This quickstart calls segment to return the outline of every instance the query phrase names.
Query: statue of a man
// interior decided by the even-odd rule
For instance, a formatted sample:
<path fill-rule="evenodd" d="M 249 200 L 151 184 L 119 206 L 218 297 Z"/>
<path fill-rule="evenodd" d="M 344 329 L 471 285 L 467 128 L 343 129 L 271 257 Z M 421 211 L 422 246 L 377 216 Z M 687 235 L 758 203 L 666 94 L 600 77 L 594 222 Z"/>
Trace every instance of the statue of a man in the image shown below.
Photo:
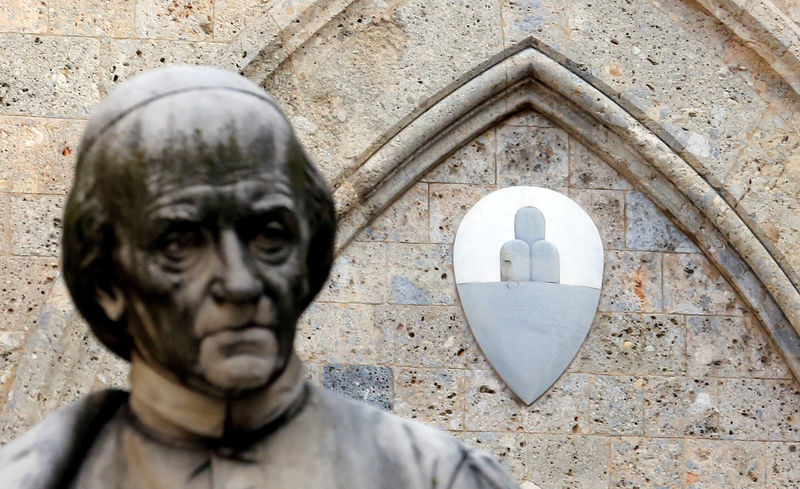
<path fill-rule="evenodd" d="M 6 489 L 73 488 L 176 489 L 313 488 L 506 488 L 517 487 L 491 458 L 440 432 L 306 384 L 293 344 L 297 320 L 325 282 L 332 262 L 335 219 L 331 193 L 293 134 L 292 128 L 273 100 L 257 86 L 240 76 L 211 68 L 181 67 L 152 71 L 122 85 L 104 101 L 88 125 L 81 144 L 74 184 L 64 213 L 63 274 L 76 305 L 101 342 L 131 363 L 131 392 L 103 391 L 88 396 L 48 418 L 20 439 L 0 450 L 0 485 Z"/>

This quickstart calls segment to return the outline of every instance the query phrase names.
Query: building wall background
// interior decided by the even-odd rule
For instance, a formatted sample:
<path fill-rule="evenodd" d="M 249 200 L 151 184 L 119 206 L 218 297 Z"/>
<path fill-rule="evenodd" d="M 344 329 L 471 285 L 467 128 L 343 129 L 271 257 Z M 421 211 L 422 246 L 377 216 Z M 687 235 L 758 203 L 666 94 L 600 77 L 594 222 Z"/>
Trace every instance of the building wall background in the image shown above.
<path fill-rule="evenodd" d="M 543 487 L 797 487 L 800 482 L 800 388 L 748 307 L 693 243 L 646 198 L 586 148 L 538 114 L 526 112 L 486 132 L 426 175 L 341 253 L 329 285 L 301 323 L 297 343 L 314 382 L 351 391 L 400 414 L 445 428 L 472 444 L 494 451 L 516 476 Z M 730 203 L 798 286 L 800 230 L 800 158 L 797 151 L 798 98 L 795 86 L 798 6 L 790 2 L 630 1 L 587 2 L 471 1 L 179 1 L 92 2 L 0 0 L 0 268 L 0 421 L 6 441 L 58 407 L 93 389 L 125 383 L 125 367 L 98 348 L 72 310 L 57 274 L 60 220 L 80 134 L 88 114 L 113 86 L 144 69 L 175 63 L 205 63 L 243 72 L 273 92 L 335 188 L 396 127 L 428 106 L 432 97 L 493 56 L 528 37 L 546 45 L 670 143 Z M 596 220 L 608 250 L 603 298 L 590 335 L 570 369 L 542 399 L 524 409 L 495 377 L 470 335 L 457 302 L 450 259 L 455 228 L 468 207 L 491 190 L 514 184 L 540 185 L 562 191 L 582 204 Z"/>

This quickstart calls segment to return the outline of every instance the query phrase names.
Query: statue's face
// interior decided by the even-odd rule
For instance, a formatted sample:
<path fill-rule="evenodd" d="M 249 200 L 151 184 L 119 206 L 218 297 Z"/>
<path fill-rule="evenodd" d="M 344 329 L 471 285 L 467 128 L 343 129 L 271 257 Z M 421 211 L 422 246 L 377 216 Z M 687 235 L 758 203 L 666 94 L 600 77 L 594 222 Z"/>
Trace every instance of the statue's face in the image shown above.
<path fill-rule="evenodd" d="M 132 203 L 131 222 L 118 223 L 117 230 L 119 247 L 116 261 L 122 270 L 117 292 L 123 300 L 129 330 L 138 351 L 145 361 L 168 372 L 193 389 L 219 396 L 236 396 L 268 385 L 284 368 L 291 353 L 300 300 L 308 291 L 306 260 L 309 233 L 282 165 L 266 160 L 249 167 L 223 172 L 198 165 L 192 171 L 183 166 L 180 174 L 163 168 L 149 171 L 142 201 Z"/>

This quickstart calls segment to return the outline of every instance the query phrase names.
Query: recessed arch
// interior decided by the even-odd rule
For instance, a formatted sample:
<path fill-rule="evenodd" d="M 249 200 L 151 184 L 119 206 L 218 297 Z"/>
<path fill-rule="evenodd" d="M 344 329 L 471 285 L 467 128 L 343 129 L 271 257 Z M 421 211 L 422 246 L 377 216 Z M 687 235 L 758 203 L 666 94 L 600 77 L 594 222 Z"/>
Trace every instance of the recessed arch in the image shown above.
<path fill-rule="evenodd" d="M 646 195 L 663 211 L 701 248 L 753 310 L 777 345 L 796 378 L 800 377 L 800 295 L 777 262 L 721 195 L 672 148 L 634 116 L 597 88 L 533 46 L 526 45 L 510 51 L 463 84 L 452 87 L 437 97 L 437 101 L 386 140 L 363 164 L 343 181 L 334 194 L 339 205 L 340 230 L 336 245 L 340 251 L 378 215 L 415 182 L 450 154 L 486 130 L 516 112 L 528 108 L 538 111 L 587 146 Z"/>

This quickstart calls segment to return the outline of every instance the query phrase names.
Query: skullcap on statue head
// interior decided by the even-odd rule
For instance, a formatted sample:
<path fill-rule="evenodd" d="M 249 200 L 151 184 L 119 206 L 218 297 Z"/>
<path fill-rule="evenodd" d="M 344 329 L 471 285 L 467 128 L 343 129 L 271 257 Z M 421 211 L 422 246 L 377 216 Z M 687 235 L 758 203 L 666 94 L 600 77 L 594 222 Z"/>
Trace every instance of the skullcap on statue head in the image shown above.
<path fill-rule="evenodd" d="M 180 176 L 189 166 L 196 170 L 201 162 L 203 171 L 228 176 L 267 165 L 289 176 L 293 194 L 310 229 L 310 244 L 306 262 L 311 292 L 301 300 L 304 309 L 321 288 L 328 275 L 332 261 L 335 220 L 332 197 L 325 182 L 298 142 L 289 123 L 272 98 L 261 88 L 240 75 L 210 67 L 178 66 L 150 71 L 124 83 L 105 98 L 88 123 L 80 145 L 74 182 L 65 209 L 62 259 L 65 281 L 77 307 L 101 342 L 122 358 L 129 358 L 133 344 L 127 333 L 124 316 L 117 321 L 108 318 L 97 302 L 98 290 L 109 291 L 120 282 L 119 269 L 114 257 L 120 223 L 137 222 L 128 215 L 141 210 L 135 204 L 147 193 L 147 180 L 166 173 L 174 177 L 175 189 L 180 188 Z"/>

